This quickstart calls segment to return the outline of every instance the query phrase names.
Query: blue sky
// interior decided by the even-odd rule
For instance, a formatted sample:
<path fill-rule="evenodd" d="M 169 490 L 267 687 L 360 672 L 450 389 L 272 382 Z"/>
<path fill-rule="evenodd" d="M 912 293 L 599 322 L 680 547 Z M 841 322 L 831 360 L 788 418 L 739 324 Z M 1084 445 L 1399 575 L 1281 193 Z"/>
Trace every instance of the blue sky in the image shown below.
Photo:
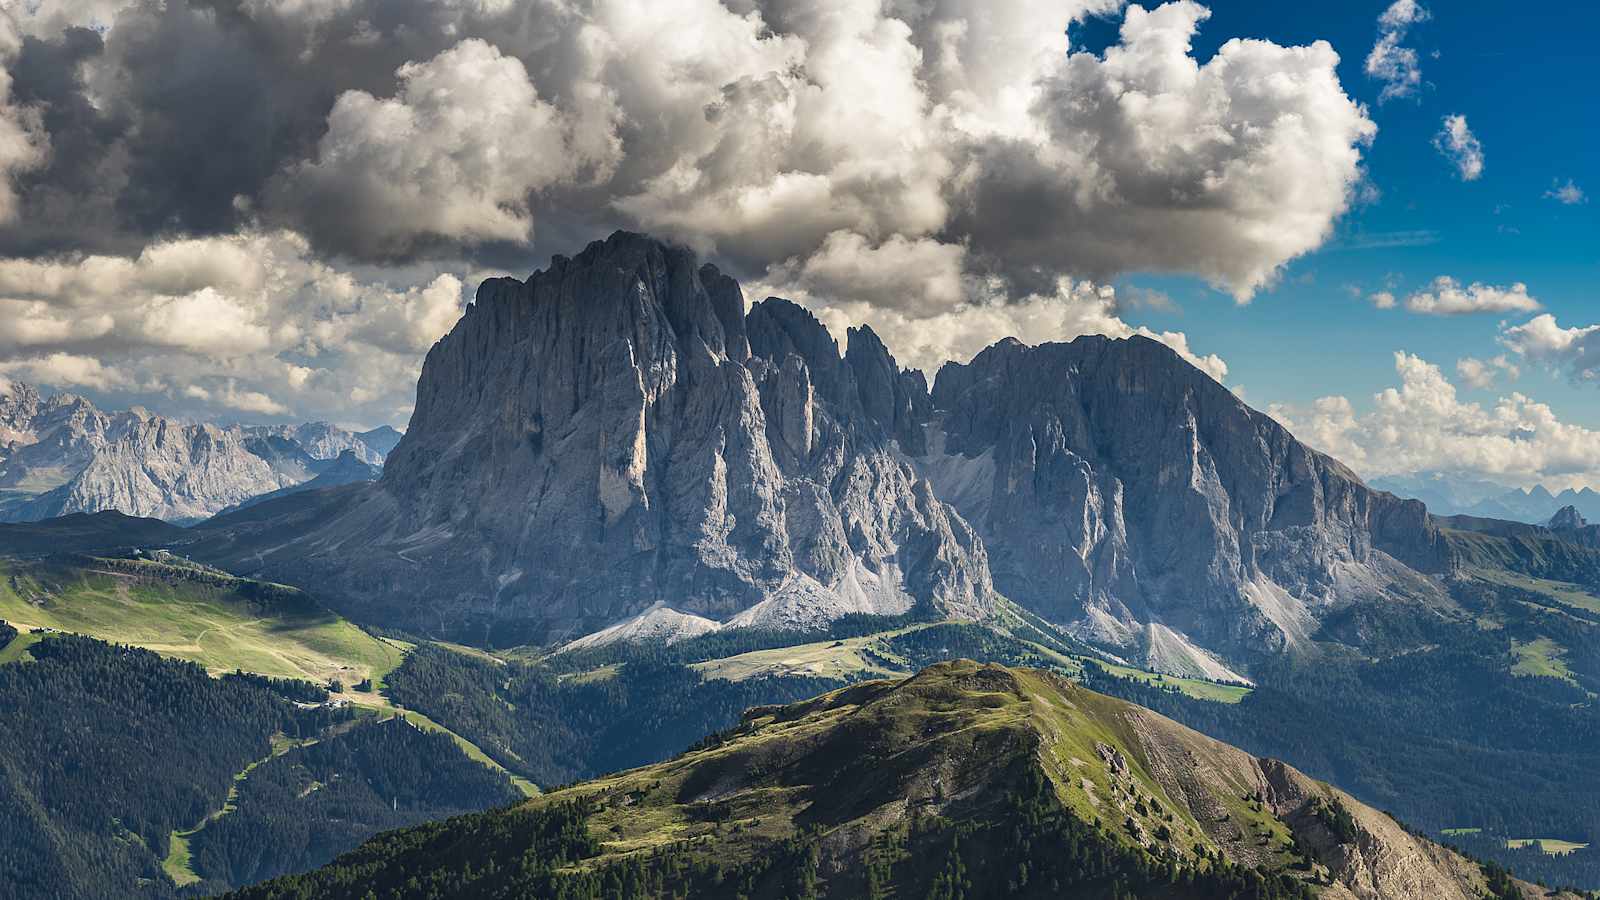
<path fill-rule="evenodd" d="M 1376 310 L 1364 297 L 1389 285 L 1399 297 L 1440 275 L 1497 285 L 1521 282 L 1564 327 L 1600 322 L 1600 207 L 1591 197 L 1600 186 L 1600 122 L 1594 97 L 1600 62 L 1593 36 L 1600 27 L 1600 7 L 1590 4 L 1531 5 L 1496 2 L 1432 4 L 1432 18 L 1412 28 L 1406 42 L 1418 50 L 1424 83 L 1416 97 L 1377 102 L 1381 85 L 1363 73 L 1363 61 L 1378 36 L 1377 20 L 1386 3 L 1304 4 L 1230 1 L 1216 3 L 1194 46 L 1203 61 L 1228 37 L 1258 37 L 1289 45 L 1327 39 L 1340 54 L 1339 77 L 1352 97 L 1366 104 L 1380 131 L 1364 157 L 1368 177 L 1380 196 L 1347 212 L 1327 246 L 1289 264 L 1283 280 L 1242 307 L 1192 277 L 1128 277 L 1120 283 L 1160 289 L 1177 301 L 1181 312 L 1139 311 L 1128 318 L 1155 328 L 1184 330 L 1197 351 L 1221 354 L 1252 403 L 1282 402 L 1302 405 L 1326 394 L 1344 394 L 1362 408 L 1373 393 L 1395 383 L 1393 352 L 1411 351 L 1451 372 L 1460 356 L 1491 357 L 1504 350 L 1495 343 L 1502 315 L 1422 316 L 1402 309 Z M 1600 429 L 1600 400 L 1594 384 L 1575 384 L 1563 374 L 1528 365 L 1513 387 L 1552 405 L 1563 419 Z M 1464 114 L 1482 145 L 1485 163 L 1481 179 L 1463 183 L 1432 144 L 1444 115 Z M 1555 181 L 1571 178 L 1591 196 L 1587 203 L 1566 206 L 1543 196 Z M 1090 49 L 1115 37 L 1116 22 L 1095 22 L 1077 35 Z M 1489 402 L 1506 389 L 1475 390 L 1457 381 L 1464 397 Z M 1367 246 L 1394 237 L 1401 246 Z"/>

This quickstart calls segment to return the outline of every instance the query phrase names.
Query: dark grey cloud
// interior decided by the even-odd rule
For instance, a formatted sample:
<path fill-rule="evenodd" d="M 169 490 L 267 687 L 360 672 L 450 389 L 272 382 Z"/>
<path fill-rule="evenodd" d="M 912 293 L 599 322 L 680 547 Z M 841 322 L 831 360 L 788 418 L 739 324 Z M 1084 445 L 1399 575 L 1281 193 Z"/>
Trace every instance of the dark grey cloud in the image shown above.
<path fill-rule="evenodd" d="M 136 2 L 117 10 L 105 31 L 73 26 L 29 35 L 11 71 L 18 99 L 42 109 L 54 149 L 48 166 L 20 180 L 23 213 L 0 229 L 0 255 L 25 255 L 68 250 L 130 252 L 159 237 L 231 233 L 256 216 L 263 188 L 276 172 L 306 155 L 327 127 L 326 117 L 338 96 L 348 90 L 391 91 L 398 68 L 419 55 L 431 55 L 455 43 L 451 26 L 424 2 L 303 5 L 300 16 L 277 13 L 272 5 L 223 0 L 174 3 Z"/>
<path fill-rule="evenodd" d="M 29 256 L 89 246 L 114 245 L 117 197 L 126 179 L 126 160 L 117 143 L 130 124 L 119 115 L 97 110 L 87 97 L 82 77 L 83 64 L 98 57 L 104 48 L 101 34 L 86 28 L 70 28 L 51 41 L 26 36 L 11 69 L 15 101 L 40 111 L 41 121 L 50 138 L 50 152 L 43 166 L 16 178 L 20 210 L 9 224 L 0 224 L 0 255 Z"/>

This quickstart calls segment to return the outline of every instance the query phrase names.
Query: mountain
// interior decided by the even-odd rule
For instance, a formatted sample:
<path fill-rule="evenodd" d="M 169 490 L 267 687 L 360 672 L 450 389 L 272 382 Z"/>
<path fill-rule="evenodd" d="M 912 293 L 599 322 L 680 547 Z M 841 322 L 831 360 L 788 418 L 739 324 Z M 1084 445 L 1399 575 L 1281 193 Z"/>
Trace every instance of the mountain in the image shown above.
<path fill-rule="evenodd" d="M 361 432 L 356 435 L 366 445 L 382 457 L 386 458 L 400 440 L 403 435 L 391 426 L 383 425 L 365 432 Z"/>
<path fill-rule="evenodd" d="M 0 490 L 26 495 L 39 493 L 65 483 L 91 461 L 95 450 L 115 440 L 127 423 L 99 410 L 83 397 L 65 393 L 46 398 L 30 385 L 12 382 L 0 394 Z"/>
<path fill-rule="evenodd" d="M 1420 500 L 1435 514 L 1444 515 L 1466 514 L 1479 504 L 1498 498 L 1514 490 L 1511 486 L 1480 478 L 1454 473 L 1433 471 L 1411 473 L 1376 477 L 1368 480 L 1368 484 L 1375 489 L 1389 492 L 1401 497 Z"/>
<path fill-rule="evenodd" d="M 1586 517 L 1600 518 L 1600 493 L 1586 487 L 1580 490 L 1569 488 L 1553 495 L 1541 485 L 1529 490 L 1512 490 L 1467 509 L 1467 514 L 1511 519 L 1524 522 L 1541 523 L 1547 521 L 1557 512 L 1566 507 L 1572 507 Z"/>
<path fill-rule="evenodd" d="M 1005 597 L 1082 637 L 1166 670 L 1237 681 L 1250 660 L 1304 643 L 1333 615 L 1358 607 L 1447 607 L 1438 579 L 1451 560 L 1423 504 L 1369 489 L 1343 465 L 1310 449 L 1157 341 L 1092 337 L 1034 348 L 1003 340 L 968 363 L 946 365 L 929 391 L 921 374 L 903 370 L 870 328 L 849 329 L 843 350 L 807 310 L 777 298 L 745 306 L 738 284 L 682 249 L 622 231 L 521 281 L 491 279 L 455 328 L 427 354 L 412 422 L 375 485 L 206 524 L 193 552 L 223 566 L 313 586 L 350 615 L 428 635 L 502 644 L 645 635 L 669 639 L 731 625 L 802 627 L 857 611 L 981 619 Z"/>
<path fill-rule="evenodd" d="M 157 519 L 130 517 L 113 510 L 94 513 L 75 513 L 38 522 L 0 523 L 0 556 L 30 557 L 66 553 L 81 553 L 143 547 L 162 547 L 185 540 L 189 535 L 182 527 Z"/>
<path fill-rule="evenodd" d="M 114 509 L 134 515 L 183 522 L 209 517 L 221 506 L 313 478 L 321 466 L 291 441 L 272 437 L 249 437 L 237 430 L 210 425 L 187 425 L 159 417 L 143 417 L 127 424 L 115 440 L 95 449 L 87 464 L 65 484 L 15 505 L 11 516 L 17 520 L 34 521 L 74 512 Z"/>
<path fill-rule="evenodd" d="M 332 466 L 342 452 L 353 452 L 364 465 L 381 466 L 388 435 L 381 430 L 372 433 L 375 445 L 350 432 L 325 423 L 273 426 L 220 426 L 180 422 L 137 407 L 121 412 L 104 412 L 82 397 L 65 393 L 46 398 L 30 385 L 12 382 L 0 396 L 0 521 L 33 521 L 71 513 L 116 509 L 129 515 L 195 522 L 242 501 L 306 482 Z"/>
<path fill-rule="evenodd" d="M 283 497 L 307 491 L 315 491 L 352 484 L 374 481 L 381 476 L 382 466 L 366 463 L 354 450 L 347 449 L 340 452 L 336 459 L 321 469 L 315 477 L 277 490 L 256 496 L 223 510 L 219 515 L 223 515 Z"/>
<path fill-rule="evenodd" d="M 927 427 L 929 452 L 916 458 L 937 495 L 951 501 L 984 540 L 997 590 L 1024 606 L 1096 643 L 1135 649 L 1155 665 L 1216 678 L 1235 677 L 1199 644 L 1240 660 L 1305 643 L 1332 611 L 1352 605 L 1441 600 L 1442 592 L 1421 575 L 1443 574 L 1449 561 L 1423 504 L 1369 489 L 1344 465 L 1303 445 L 1272 418 L 1249 408 L 1228 390 L 1156 341 L 1085 336 L 1069 343 L 1028 347 L 1014 340 L 1001 341 L 966 364 L 948 363 L 937 373 Z"/>
<path fill-rule="evenodd" d="M 1253 757 L 1141 708 L 1090 691 L 1048 673 L 958 661 L 936 665 L 906 680 L 866 682 L 792 706 L 751 708 L 740 725 L 667 762 L 580 784 L 503 809 L 383 835 L 321 870 L 240 891 L 239 898 L 611 897 L 1048 897 L 1119 898 L 1304 897 L 1413 900 L 1557 895 L 1506 878 L 1410 832 L 1392 819 L 1276 760 Z"/>
<path fill-rule="evenodd" d="M 1569 505 L 1558 510 L 1556 514 L 1551 517 L 1547 524 L 1549 528 L 1555 531 L 1580 530 L 1584 529 L 1588 524 L 1585 518 L 1575 506 Z"/>
<path fill-rule="evenodd" d="M 544 643 L 573 639 L 634 619 L 654 633 L 654 620 L 672 616 L 671 629 L 727 624 L 796 627 L 860 612 L 894 614 L 916 607 L 955 617 L 983 616 L 996 602 L 980 540 L 937 496 L 899 450 L 927 396 L 921 377 L 901 370 L 870 330 L 851 330 L 844 354 L 817 319 L 788 301 L 766 300 L 746 314 L 739 286 L 685 250 L 622 232 L 571 259 L 559 257 L 527 281 L 490 279 L 457 326 L 426 357 L 411 425 L 371 489 L 328 492 L 315 514 L 295 506 L 304 528 L 282 529 L 261 515 L 219 518 L 195 553 L 252 571 L 311 581 L 357 616 L 399 627 L 468 639 Z M 261 547 L 253 532 L 289 537 Z"/>
<path fill-rule="evenodd" d="M 360 435 L 324 422 L 311 423 L 243 426 L 241 430 L 250 437 L 275 437 L 287 440 L 297 445 L 313 459 L 332 460 L 347 452 L 353 453 L 359 461 L 380 468 L 389 450 L 382 445 L 389 444 L 387 432 L 380 428 Z M 366 436 L 371 434 L 373 442 L 369 443 Z"/>

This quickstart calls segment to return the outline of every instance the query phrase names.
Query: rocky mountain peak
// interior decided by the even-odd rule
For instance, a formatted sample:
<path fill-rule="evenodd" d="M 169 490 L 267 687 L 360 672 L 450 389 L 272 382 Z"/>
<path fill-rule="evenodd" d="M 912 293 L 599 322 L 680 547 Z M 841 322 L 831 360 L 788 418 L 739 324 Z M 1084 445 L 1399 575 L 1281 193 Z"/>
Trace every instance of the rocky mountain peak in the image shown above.
<path fill-rule="evenodd" d="M 894 446 L 896 430 L 918 439 L 911 410 L 926 407 L 926 391 L 899 370 L 874 334 L 853 335 L 845 354 L 811 314 L 785 300 L 765 300 L 746 315 L 739 285 L 683 248 L 620 231 L 571 258 L 558 256 L 524 282 L 505 278 L 484 282 L 472 307 L 426 357 L 411 426 L 391 456 L 378 486 L 339 527 L 359 530 L 378 547 L 341 584 L 361 578 L 357 602 L 376 604 L 379 617 L 482 635 L 489 627 L 541 641 L 578 638 L 639 616 L 690 615 L 713 625 L 815 625 L 849 612 L 898 613 L 920 603 L 949 615 L 982 615 L 995 601 L 980 546 L 966 525 L 928 490 Z M 314 540 L 341 540 L 329 530 Z"/>
<path fill-rule="evenodd" d="M 1233 660 L 1286 648 L 1311 637 L 1327 610 L 1353 602 L 1381 602 L 1405 568 L 1438 573 L 1448 564 L 1424 505 L 1371 491 L 1342 464 L 1301 444 L 1271 417 L 1257 412 L 1162 343 L 1145 338 L 1084 337 L 1035 347 L 1001 340 L 966 364 L 945 364 L 934 383 L 931 452 L 919 462 L 939 495 L 949 497 L 985 539 L 997 586 L 1004 594 L 1091 640 L 1126 648 L 1155 665 L 1215 677 L 1230 677 L 1211 651 L 1221 650 Z"/>
<path fill-rule="evenodd" d="M 779 365 L 792 354 L 803 364 L 819 396 L 841 410 L 858 402 L 853 372 L 844 365 L 837 343 L 822 323 L 807 309 L 786 299 L 770 297 L 751 307 L 746 324 L 752 354 Z"/>
<path fill-rule="evenodd" d="M 1585 528 L 1588 523 L 1576 506 L 1568 505 L 1558 510 L 1548 522 L 1548 527 L 1555 530 L 1575 530 Z"/>
<path fill-rule="evenodd" d="M 811 626 L 849 612 L 897 612 L 919 607 L 940 615 L 985 616 L 1001 594 L 1079 635 L 1154 667 L 1217 678 L 1238 678 L 1252 660 L 1337 633 L 1355 605 L 1444 602 L 1436 580 L 1452 563 L 1423 504 L 1372 490 L 1338 461 L 1312 450 L 1158 340 L 1093 336 L 1032 347 L 1010 338 L 940 370 L 931 391 L 920 373 L 902 370 L 881 338 L 867 326 L 847 330 L 843 347 L 810 310 L 777 297 L 746 307 L 739 284 L 686 249 L 621 231 L 522 280 L 490 279 L 456 327 L 427 354 L 415 414 L 376 487 L 328 495 L 335 508 L 296 522 L 298 538 L 261 547 L 230 538 L 225 560 L 279 578 L 314 579 L 358 615 L 429 633 L 491 643 L 570 641 L 589 634 L 685 634 L 738 625 Z"/>

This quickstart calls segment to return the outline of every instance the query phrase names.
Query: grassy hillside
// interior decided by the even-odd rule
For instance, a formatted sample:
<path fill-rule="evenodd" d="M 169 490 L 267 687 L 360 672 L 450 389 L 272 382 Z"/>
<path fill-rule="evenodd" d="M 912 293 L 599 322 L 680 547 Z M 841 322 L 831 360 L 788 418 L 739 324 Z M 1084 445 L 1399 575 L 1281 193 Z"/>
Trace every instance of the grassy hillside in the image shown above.
<path fill-rule="evenodd" d="M 1388 817 L 1279 763 L 1256 759 L 1134 706 L 1079 688 L 1055 674 L 957 662 L 937 665 L 908 680 L 865 682 L 803 703 L 754 709 L 735 727 L 674 760 L 572 786 L 506 811 L 477 815 L 385 835 L 317 872 L 240 891 L 240 898 L 620 897 L 773 898 L 1001 897 L 1158 898 L 1327 898 L 1362 897 L 1464 900 L 1488 895 L 1492 885 L 1477 865 L 1410 834 Z"/>
<path fill-rule="evenodd" d="M 961 657 L 1048 668 L 1076 677 L 1089 664 L 1065 645 L 1046 646 L 1049 636 L 1035 631 L 1036 642 L 970 622 L 911 622 L 898 617 L 859 617 L 838 624 L 827 636 L 748 632 L 718 633 L 668 646 L 621 645 L 579 652 L 535 655 L 519 650 L 495 655 L 438 644 L 421 646 L 387 679 L 388 696 L 457 732 L 509 770 L 548 787 L 615 769 L 656 762 L 678 752 L 705 734 L 732 725 L 748 706 L 789 702 L 870 677 L 905 676 L 935 662 Z M 1249 689 L 1160 676 L 1118 666 L 1119 673 L 1191 695 L 1233 703 Z"/>
<path fill-rule="evenodd" d="M 518 796 L 507 778 L 468 759 L 449 739 L 397 724 L 381 723 L 355 708 L 304 703 L 308 686 L 250 676 L 212 677 L 194 664 L 67 634 L 46 634 L 29 647 L 30 661 L 0 667 L 0 896 L 22 900 L 91 900 L 119 896 L 152 900 L 211 894 L 258 879 L 321 864 L 381 830 L 506 803 Z"/>
<path fill-rule="evenodd" d="M 197 663 L 213 674 L 242 671 L 327 685 L 336 681 L 344 689 L 339 698 L 378 717 L 400 716 L 418 728 L 447 735 L 470 759 L 510 777 L 524 796 L 538 792 L 530 781 L 503 768 L 475 744 L 422 713 L 399 706 L 381 692 L 385 678 L 399 666 L 412 644 L 374 636 L 316 605 L 294 588 L 247 580 L 170 556 L 165 562 L 146 559 L 55 557 L 40 560 L 0 559 L 0 617 L 23 630 L 9 645 L 0 645 L 0 663 L 24 659 L 28 647 L 50 631 L 67 632 L 151 650 L 168 657 Z M 366 680 L 372 690 L 354 689 Z"/>
<path fill-rule="evenodd" d="M 240 670 L 325 684 L 336 679 L 352 686 L 365 678 L 377 683 L 401 662 L 405 647 L 375 637 L 319 607 L 295 589 L 240 579 L 201 566 L 145 560 L 76 557 L 38 561 L 0 558 L 0 617 L 21 626 L 79 633 L 107 641 L 143 647 L 171 657 L 193 661 L 213 672 Z"/>

